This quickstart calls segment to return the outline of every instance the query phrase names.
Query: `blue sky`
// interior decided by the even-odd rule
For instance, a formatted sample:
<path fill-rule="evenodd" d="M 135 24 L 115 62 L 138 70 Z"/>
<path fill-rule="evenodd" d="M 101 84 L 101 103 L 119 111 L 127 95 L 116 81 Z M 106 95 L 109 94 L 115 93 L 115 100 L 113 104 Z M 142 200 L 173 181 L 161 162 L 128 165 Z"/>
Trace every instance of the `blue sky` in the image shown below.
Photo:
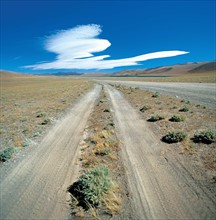
<path fill-rule="evenodd" d="M 191 62 L 208 61 L 215 60 L 216 54 L 216 49 L 215 41 L 216 35 L 215 31 L 216 9 L 215 1 L 210 1 L 206 0 L 200 1 L 193 0 L 169 1 L 116 1 L 112 0 L 108 1 L 51 1 L 44 1 L 40 0 L 34 1 L 21 1 L 1 0 L 1 69 L 30 73 L 43 73 L 63 71 L 92 72 L 96 71 L 105 72 L 111 72 L 126 69 L 137 69 Z M 146 54 L 165 51 L 175 51 L 163 53 L 146 55 Z M 165 56 L 167 58 L 156 58 Z"/>

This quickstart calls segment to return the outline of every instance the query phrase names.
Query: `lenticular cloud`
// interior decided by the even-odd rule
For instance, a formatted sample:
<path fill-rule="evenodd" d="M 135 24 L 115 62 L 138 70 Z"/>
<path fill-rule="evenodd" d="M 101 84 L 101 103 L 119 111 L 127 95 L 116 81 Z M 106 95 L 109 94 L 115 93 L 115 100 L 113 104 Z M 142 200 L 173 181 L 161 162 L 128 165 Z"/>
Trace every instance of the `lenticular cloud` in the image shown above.
<path fill-rule="evenodd" d="M 94 56 L 94 53 L 103 51 L 107 49 L 111 44 L 108 40 L 104 39 L 99 39 L 97 38 L 102 31 L 101 26 L 94 24 L 90 25 L 86 25 L 78 26 L 74 28 L 60 31 L 53 35 L 47 37 L 45 44 L 45 49 L 50 52 L 56 53 L 57 55 L 56 60 L 50 62 L 46 62 L 35 64 L 36 65 L 24 66 L 27 68 L 33 68 L 34 70 L 57 69 L 111 69 L 116 67 L 127 66 L 131 66 L 138 65 L 140 61 L 145 61 L 151 59 L 170 57 L 185 54 L 189 52 L 181 51 L 164 51 L 146 54 L 129 58 L 126 58 L 113 60 L 105 59 L 111 56 L 108 55 Z"/>

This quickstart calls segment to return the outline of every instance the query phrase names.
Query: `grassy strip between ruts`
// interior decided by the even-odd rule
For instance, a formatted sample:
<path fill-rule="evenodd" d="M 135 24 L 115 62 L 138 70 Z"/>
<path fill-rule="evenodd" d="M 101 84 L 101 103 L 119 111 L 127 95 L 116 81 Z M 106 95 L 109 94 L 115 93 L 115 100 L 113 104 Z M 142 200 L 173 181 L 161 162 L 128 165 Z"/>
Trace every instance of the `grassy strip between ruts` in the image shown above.
<path fill-rule="evenodd" d="M 122 183 L 124 178 L 124 168 L 120 161 L 119 152 L 119 144 L 115 132 L 115 126 L 111 114 L 107 99 L 103 90 L 100 99 L 96 105 L 88 123 L 88 126 L 85 132 L 86 136 L 80 145 L 81 149 L 81 157 L 80 159 L 82 168 L 81 175 L 78 180 L 69 187 L 69 191 L 72 197 L 72 212 L 75 216 L 86 217 L 105 218 L 109 216 L 118 215 L 121 211 L 123 197 L 128 194 L 125 183 Z"/>

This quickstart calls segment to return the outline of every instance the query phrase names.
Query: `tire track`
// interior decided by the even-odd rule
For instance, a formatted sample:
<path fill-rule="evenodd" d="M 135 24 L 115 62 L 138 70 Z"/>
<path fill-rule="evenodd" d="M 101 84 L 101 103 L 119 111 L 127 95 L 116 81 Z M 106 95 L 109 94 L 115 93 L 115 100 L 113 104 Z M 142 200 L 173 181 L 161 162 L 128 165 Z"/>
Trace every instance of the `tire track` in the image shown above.
<path fill-rule="evenodd" d="M 78 144 L 87 121 L 101 90 L 101 86 L 97 85 L 94 90 L 88 93 L 77 103 L 63 120 L 59 121 L 45 137 L 39 145 L 34 148 L 21 160 L 7 169 L 1 169 L 0 172 L 1 179 L 0 184 L 1 195 L 0 214 L 0 219 L 64 219 L 69 218 L 70 208 L 66 202 L 66 190 L 76 176 L 78 171 L 78 167 L 75 164 L 77 160 L 78 148 Z"/>
<path fill-rule="evenodd" d="M 132 195 L 132 201 L 135 215 L 134 219 L 213 219 L 216 215 L 215 206 L 216 208 L 215 196 L 202 186 L 197 183 L 190 175 L 183 170 L 179 164 L 179 161 L 170 153 L 166 155 L 163 150 L 166 148 L 150 130 L 145 121 L 141 119 L 136 111 L 128 102 L 120 92 L 106 85 L 106 90 L 110 97 L 114 115 L 119 133 L 118 134 L 119 138 L 122 142 L 122 158 L 126 168 L 126 174 L 128 178 L 129 185 Z"/>

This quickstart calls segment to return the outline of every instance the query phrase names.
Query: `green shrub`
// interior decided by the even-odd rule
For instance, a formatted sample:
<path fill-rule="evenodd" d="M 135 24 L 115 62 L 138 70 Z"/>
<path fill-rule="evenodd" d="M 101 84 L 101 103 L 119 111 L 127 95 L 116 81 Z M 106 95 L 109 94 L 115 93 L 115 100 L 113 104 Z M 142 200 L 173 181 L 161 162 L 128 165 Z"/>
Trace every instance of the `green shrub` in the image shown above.
<path fill-rule="evenodd" d="M 183 112 L 188 112 L 189 110 L 190 109 L 186 106 L 184 106 L 178 111 Z"/>
<path fill-rule="evenodd" d="M 107 194 L 111 188 L 112 187 L 112 183 L 109 171 L 107 167 L 103 166 L 99 166 L 92 169 L 88 172 L 81 176 L 78 181 L 73 184 L 69 189 L 68 191 L 78 200 L 80 206 L 85 207 L 83 208 L 88 208 L 89 206 L 90 205 L 94 207 L 100 205 L 104 198 L 105 194 Z"/>
<path fill-rule="evenodd" d="M 150 109 L 150 107 L 148 106 L 144 106 L 138 110 L 142 111 L 140 112 L 144 112 Z"/>
<path fill-rule="evenodd" d="M 175 143 L 183 141 L 186 137 L 187 136 L 186 133 L 185 133 L 181 131 L 176 131 L 174 132 L 170 132 L 162 138 L 162 142 L 163 141 L 167 143 Z"/>
<path fill-rule="evenodd" d="M 186 104 L 190 104 L 190 101 L 188 100 L 183 100 L 185 99 L 182 100 L 180 101 Z"/>
<path fill-rule="evenodd" d="M 50 123 L 52 121 L 47 117 L 46 117 L 41 124 L 41 125 L 45 125 Z"/>
<path fill-rule="evenodd" d="M 37 113 L 36 117 L 40 118 L 41 117 L 45 117 L 46 115 L 46 113 L 44 112 L 37 112 Z"/>
<path fill-rule="evenodd" d="M 185 117 L 182 115 L 173 115 L 170 119 L 170 121 L 175 122 L 181 122 L 185 120 Z"/>
<path fill-rule="evenodd" d="M 209 130 L 205 131 L 197 132 L 194 136 L 194 138 L 193 138 L 195 142 L 200 142 L 204 143 L 209 144 L 216 142 L 216 130 Z"/>
<path fill-rule="evenodd" d="M 155 92 L 152 96 L 152 97 L 156 98 L 160 96 L 160 93 L 159 92 Z"/>
<path fill-rule="evenodd" d="M 8 160 L 13 157 L 13 156 L 16 152 L 16 149 L 13 147 L 9 147 L 0 152 L 0 161 L 4 162 Z"/>
<path fill-rule="evenodd" d="M 164 116 L 158 115 L 159 114 L 152 116 L 150 116 L 152 117 L 147 120 L 150 122 L 154 122 L 164 119 Z"/>

